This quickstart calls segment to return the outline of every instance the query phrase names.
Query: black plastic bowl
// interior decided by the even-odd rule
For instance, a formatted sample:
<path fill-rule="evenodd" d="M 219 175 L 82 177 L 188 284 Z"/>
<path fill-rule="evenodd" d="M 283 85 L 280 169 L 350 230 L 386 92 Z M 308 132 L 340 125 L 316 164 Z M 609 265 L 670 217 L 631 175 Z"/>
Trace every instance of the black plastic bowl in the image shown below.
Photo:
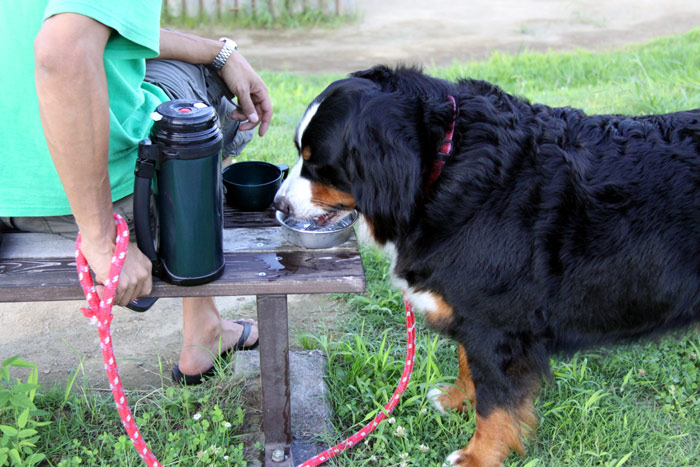
<path fill-rule="evenodd" d="M 233 207 L 245 211 L 262 211 L 266 209 L 272 204 L 274 197 L 282 182 L 289 172 L 289 165 L 277 165 L 262 161 L 243 161 L 234 163 L 223 170 L 223 182 L 227 203 Z"/>

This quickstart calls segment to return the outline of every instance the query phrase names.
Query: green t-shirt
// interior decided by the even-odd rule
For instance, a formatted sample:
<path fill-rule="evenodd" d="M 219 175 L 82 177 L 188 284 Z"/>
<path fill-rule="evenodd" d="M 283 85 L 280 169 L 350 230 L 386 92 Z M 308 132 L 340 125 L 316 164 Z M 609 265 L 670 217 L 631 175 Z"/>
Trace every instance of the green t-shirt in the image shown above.
<path fill-rule="evenodd" d="M 157 56 L 159 52 L 159 28 L 161 1 L 151 0 L 1 0 L 0 8 L 0 63 L 4 69 L 0 72 L 0 89 L 4 95 L 0 98 L 0 216 L 48 216 L 71 214 L 70 207 L 48 151 L 40 120 L 34 78 L 33 42 L 44 20 L 54 15 L 69 12 L 89 16 L 114 30 L 106 46 L 104 59 L 109 95 L 110 113 L 109 169 L 113 201 L 133 193 L 134 169 L 139 141 L 147 136 L 151 124 L 150 113 L 168 97 L 158 87 L 143 82 L 145 71 L 145 59 Z"/>

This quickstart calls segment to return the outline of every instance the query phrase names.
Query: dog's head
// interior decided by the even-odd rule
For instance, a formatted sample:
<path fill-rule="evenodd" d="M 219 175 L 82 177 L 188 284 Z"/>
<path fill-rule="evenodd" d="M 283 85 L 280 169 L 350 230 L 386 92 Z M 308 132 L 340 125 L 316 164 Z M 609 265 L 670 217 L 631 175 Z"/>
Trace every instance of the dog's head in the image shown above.
<path fill-rule="evenodd" d="M 425 95 L 417 80 L 420 76 L 427 84 L 433 80 L 412 69 L 390 70 L 382 66 L 332 83 L 309 105 L 296 130 L 295 143 L 301 157 L 276 195 L 275 205 L 277 209 L 299 218 L 313 219 L 320 224 L 332 222 L 355 208 L 363 216 L 376 240 L 383 244 L 409 224 L 446 128 L 450 125 L 453 110 L 446 97 Z M 400 88 L 401 83 L 408 83 L 410 87 Z"/>

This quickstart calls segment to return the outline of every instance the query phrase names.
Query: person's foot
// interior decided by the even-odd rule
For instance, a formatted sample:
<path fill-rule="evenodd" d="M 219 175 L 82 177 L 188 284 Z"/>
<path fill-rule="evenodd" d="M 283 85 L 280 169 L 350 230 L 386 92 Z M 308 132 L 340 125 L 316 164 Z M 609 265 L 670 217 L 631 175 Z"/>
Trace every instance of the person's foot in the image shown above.
<path fill-rule="evenodd" d="M 206 372 L 212 368 L 215 360 L 221 354 L 235 347 L 239 342 L 244 331 L 243 321 L 251 324 L 249 334 L 244 340 L 241 351 L 254 346 L 258 340 L 258 330 L 257 323 L 253 320 L 237 320 L 239 323 L 229 320 L 221 319 L 218 325 L 202 325 L 197 328 L 195 334 L 188 339 L 183 347 L 178 364 L 179 371 L 185 375 L 198 375 Z"/>

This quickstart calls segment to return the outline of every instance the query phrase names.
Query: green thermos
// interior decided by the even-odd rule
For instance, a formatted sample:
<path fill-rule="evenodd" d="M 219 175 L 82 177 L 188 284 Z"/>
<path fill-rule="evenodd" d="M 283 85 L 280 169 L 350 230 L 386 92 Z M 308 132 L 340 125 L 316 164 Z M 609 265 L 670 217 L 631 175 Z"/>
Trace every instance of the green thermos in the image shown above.
<path fill-rule="evenodd" d="M 221 180 L 221 161 L 222 135 L 217 115 L 213 107 L 199 101 L 182 99 L 161 103 L 152 115 L 154 122 L 149 138 L 140 142 L 135 174 L 134 206 L 135 228 L 138 247 L 153 262 L 153 275 L 176 285 L 196 285 L 213 281 L 224 272 L 223 243 L 223 202 Z M 158 226 L 158 244 L 157 249 L 152 235 L 150 205 L 153 184 L 155 192 Z"/>

